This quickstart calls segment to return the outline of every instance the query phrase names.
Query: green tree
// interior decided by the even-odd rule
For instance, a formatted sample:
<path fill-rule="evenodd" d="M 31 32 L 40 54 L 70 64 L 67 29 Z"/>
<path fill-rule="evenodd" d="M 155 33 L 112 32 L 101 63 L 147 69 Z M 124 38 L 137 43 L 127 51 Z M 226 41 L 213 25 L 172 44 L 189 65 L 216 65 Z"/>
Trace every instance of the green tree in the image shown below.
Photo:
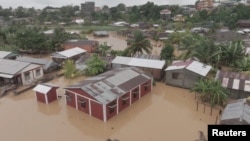
<path fill-rule="evenodd" d="M 199 94 L 198 95 L 201 101 L 204 102 L 209 102 L 211 105 L 212 106 L 218 105 L 225 106 L 225 105 L 227 102 L 228 95 L 229 93 L 227 89 L 223 87 L 222 86 L 220 81 L 214 80 L 204 79 L 202 79 L 198 81 L 191 90 L 191 92 L 195 92 Z"/>
<path fill-rule="evenodd" d="M 105 71 L 106 65 L 106 64 L 103 60 L 99 58 L 97 54 L 93 54 L 88 60 L 86 64 L 87 66 L 88 67 L 84 70 L 86 75 L 91 76 L 93 76 L 101 73 Z"/>
<path fill-rule="evenodd" d="M 250 57 L 248 56 L 245 57 L 241 60 L 236 61 L 235 64 L 234 69 L 237 71 L 241 71 L 239 72 L 244 71 L 249 71 L 250 69 Z"/>
<path fill-rule="evenodd" d="M 233 42 L 225 43 L 220 45 L 221 53 L 221 65 L 230 66 L 232 67 L 236 64 L 234 63 L 243 59 L 245 55 L 245 48 L 242 41 L 231 41 Z"/>
<path fill-rule="evenodd" d="M 131 44 L 128 48 L 128 52 L 129 56 L 134 56 L 136 54 L 143 54 L 143 52 L 148 53 L 146 54 L 150 54 L 152 49 L 152 46 L 149 40 L 145 37 L 141 31 L 138 30 L 134 32 L 134 38 L 131 43 Z"/>
<path fill-rule="evenodd" d="M 69 59 L 69 60 L 64 61 L 63 63 L 63 67 L 64 77 L 70 79 L 72 79 L 81 75 L 83 74 L 78 70 L 76 68 L 74 61 Z"/>
<path fill-rule="evenodd" d="M 172 62 L 174 55 L 173 56 L 174 48 L 171 44 L 166 44 L 164 48 L 161 50 L 161 55 L 160 53 L 161 59 L 163 59 L 168 63 L 166 64 L 170 64 Z"/>
<path fill-rule="evenodd" d="M 107 44 L 107 42 L 103 42 L 105 43 L 99 45 L 98 47 L 98 51 L 101 56 L 106 56 L 108 52 L 109 50 L 110 52 L 110 48 Z"/>

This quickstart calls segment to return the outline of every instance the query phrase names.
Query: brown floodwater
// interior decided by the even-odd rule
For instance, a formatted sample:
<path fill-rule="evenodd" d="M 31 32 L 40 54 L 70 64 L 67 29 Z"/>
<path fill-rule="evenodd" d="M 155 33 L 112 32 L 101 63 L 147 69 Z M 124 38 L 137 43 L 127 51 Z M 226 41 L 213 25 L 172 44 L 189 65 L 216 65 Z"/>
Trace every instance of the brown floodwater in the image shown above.
<path fill-rule="evenodd" d="M 207 125 L 215 123 L 216 117 L 218 114 L 218 110 L 213 110 L 212 116 L 210 116 L 210 109 L 207 107 L 205 113 L 203 113 L 203 106 L 200 106 L 198 111 L 196 111 L 196 103 L 194 94 L 189 92 L 189 90 L 169 86 L 162 83 L 158 83 L 153 87 L 153 91 L 139 100 L 116 116 L 112 118 L 106 123 L 79 111 L 66 105 L 63 87 L 74 83 L 84 79 L 84 77 L 80 77 L 71 81 L 63 77 L 59 77 L 48 83 L 50 83 L 61 86 L 60 87 L 57 92 L 63 97 L 47 105 L 36 101 L 35 95 L 33 89 L 19 95 L 15 96 L 11 92 L 6 96 L 0 99 L 0 130 L 1 140 L 6 141 L 58 141 L 56 140 L 65 141 L 106 141 L 108 138 L 113 139 L 118 139 L 121 141 L 161 141 L 165 140 L 176 141 L 192 141 L 198 138 L 198 131 L 202 131 L 207 135 Z"/>
<path fill-rule="evenodd" d="M 87 35 L 86 37 L 90 40 L 95 40 L 99 41 L 99 44 L 102 44 L 106 42 L 109 45 L 111 45 L 111 49 L 116 50 L 123 50 L 127 48 L 128 46 L 127 47 L 126 37 L 119 35 L 114 31 L 110 31 L 109 33 L 109 37 L 95 37 L 91 35 Z M 160 55 L 162 47 L 163 47 L 163 43 L 159 41 L 160 42 L 157 42 L 150 40 L 151 44 L 153 47 L 151 54 L 154 55 Z"/>

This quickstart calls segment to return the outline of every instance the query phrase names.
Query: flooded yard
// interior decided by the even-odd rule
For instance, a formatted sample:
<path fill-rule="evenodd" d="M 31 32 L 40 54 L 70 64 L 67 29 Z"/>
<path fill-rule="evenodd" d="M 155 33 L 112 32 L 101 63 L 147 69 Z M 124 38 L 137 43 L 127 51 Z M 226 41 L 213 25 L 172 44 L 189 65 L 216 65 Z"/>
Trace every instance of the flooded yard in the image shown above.
<path fill-rule="evenodd" d="M 47 105 L 36 101 L 34 91 L 30 90 L 15 97 L 12 92 L 0 99 L 0 126 L 1 140 L 10 141 L 42 141 L 46 140 L 51 141 L 70 141 L 106 141 L 108 138 L 113 139 L 118 139 L 121 141 L 160 141 L 164 140 L 177 141 L 192 141 L 198 138 L 198 130 L 202 131 L 207 135 L 207 125 L 215 123 L 216 117 L 218 114 L 218 110 L 213 110 L 212 116 L 210 116 L 210 108 L 203 114 L 203 107 L 196 111 L 195 95 L 187 90 L 166 85 L 162 83 L 158 83 L 153 87 L 153 91 L 136 102 L 116 116 L 112 118 L 106 123 L 79 111 L 66 105 L 63 87 L 74 83 L 85 78 L 81 77 L 73 80 L 64 79 L 64 77 L 60 77 L 48 82 L 60 86 L 58 93 L 63 97 Z"/>
<path fill-rule="evenodd" d="M 115 32 L 109 32 L 109 37 L 95 37 L 91 35 L 87 35 L 86 37 L 90 40 L 94 40 L 99 41 L 99 44 L 102 44 L 106 42 L 109 45 L 111 45 L 111 49 L 116 50 L 123 50 L 127 48 L 128 46 L 127 47 L 126 37 L 119 35 L 114 31 Z M 163 43 L 159 42 L 151 41 L 151 43 L 153 47 L 151 54 L 154 55 L 160 55 L 162 47 L 163 47 Z"/>

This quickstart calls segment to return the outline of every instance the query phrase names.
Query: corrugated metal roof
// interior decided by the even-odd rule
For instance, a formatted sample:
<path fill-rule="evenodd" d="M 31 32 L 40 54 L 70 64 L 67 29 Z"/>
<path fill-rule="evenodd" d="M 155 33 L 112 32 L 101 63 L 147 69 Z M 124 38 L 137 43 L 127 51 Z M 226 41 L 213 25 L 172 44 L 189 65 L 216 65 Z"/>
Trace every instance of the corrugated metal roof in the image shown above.
<path fill-rule="evenodd" d="M 43 94 L 47 94 L 53 87 L 46 86 L 41 84 L 38 84 L 37 86 L 33 88 L 33 90 Z"/>
<path fill-rule="evenodd" d="M 46 70 L 50 67 L 52 66 L 56 66 L 58 64 L 53 61 L 48 59 L 41 59 L 29 57 L 17 57 L 16 60 L 19 61 L 30 63 L 36 64 L 43 65 L 43 69 Z"/>
<path fill-rule="evenodd" d="M 206 76 L 211 69 L 212 67 L 208 65 L 206 65 L 197 61 L 193 61 L 191 64 L 186 67 L 186 69 L 198 74 L 202 76 Z"/>
<path fill-rule="evenodd" d="M 34 86 L 33 90 L 39 92 L 43 94 L 47 94 L 52 88 L 60 88 L 58 86 L 48 83 L 40 83 L 42 84 L 38 84 L 35 88 Z"/>
<path fill-rule="evenodd" d="M 0 70 L 0 74 L 13 75 L 17 74 L 19 72 L 30 64 L 30 63 L 23 62 L 12 60 L 4 59 L 0 59 L 0 64 L 1 68 Z"/>
<path fill-rule="evenodd" d="M 87 51 L 83 49 L 78 47 L 75 47 L 73 48 L 59 52 L 52 54 L 52 57 L 67 58 L 71 58 L 72 57 L 86 52 Z"/>
<path fill-rule="evenodd" d="M 116 56 L 115 59 L 112 60 L 112 63 L 115 64 L 128 65 L 129 63 L 132 59 L 131 57 L 128 57 Z"/>
<path fill-rule="evenodd" d="M 211 69 L 212 67 L 208 65 L 204 64 L 194 60 L 189 60 L 187 61 L 175 61 L 171 64 L 173 65 L 168 66 L 165 70 L 165 71 L 176 70 L 182 69 L 186 69 L 202 76 L 206 76 Z"/>
<path fill-rule="evenodd" d="M 162 69 L 164 67 L 165 63 L 165 61 L 161 60 L 156 60 L 146 59 L 140 58 L 136 58 L 126 57 L 118 56 L 111 62 L 114 64 L 119 64 L 131 66 L 140 67 L 151 68 L 158 69 Z"/>
<path fill-rule="evenodd" d="M 110 71 L 95 77 L 90 78 L 83 81 L 74 85 L 72 85 L 64 89 L 70 88 L 68 89 L 80 88 L 92 97 L 98 101 L 103 104 L 106 104 L 125 94 L 126 94 L 126 92 L 142 83 L 143 83 L 148 80 L 152 80 L 150 79 L 152 78 L 145 74 L 137 68 L 129 67 L 131 68 L 122 68 L 115 70 Z M 87 81 L 89 83 L 84 83 Z"/>
<path fill-rule="evenodd" d="M 117 86 L 135 77 L 139 75 L 140 74 L 136 72 L 131 70 L 126 70 L 122 71 L 118 73 L 113 76 L 106 79 L 106 81 L 107 81 L 115 86 Z"/>
<path fill-rule="evenodd" d="M 217 79 L 221 80 L 222 86 L 226 88 L 237 90 L 241 90 L 243 91 L 250 92 L 250 77 L 248 75 L 235 72 L 227 71 L 217 71 L 216 78 Z"/>
<path fill-rule="evenodd" d="M 4 51 L 0 51 L 0 58 L 2 59 L 6 57 L 7 56 L 13 52 Z"/>
<path fill-rule="evenodd" d="M 41 65 L 31 64 L 28 65 L 28 66 L 21 70 L 21 72 L 25 72 L 36 69 L 41 67 Z"/>
<path fill-rule="evenodd" d="M 221 123 L 224 124 L 228 122 L 226 121 L 230 121 L 231 125 L 233 122 L 233 120 L 237 122 L 234 123 L 245 122 L 249 124 L 250 124 L 250 107 L 247 103 L 246 105 L 246 99 L 241 99 L 236 102 L 230 103 L 226 106 L 222 114 L 221 119 Z"/>

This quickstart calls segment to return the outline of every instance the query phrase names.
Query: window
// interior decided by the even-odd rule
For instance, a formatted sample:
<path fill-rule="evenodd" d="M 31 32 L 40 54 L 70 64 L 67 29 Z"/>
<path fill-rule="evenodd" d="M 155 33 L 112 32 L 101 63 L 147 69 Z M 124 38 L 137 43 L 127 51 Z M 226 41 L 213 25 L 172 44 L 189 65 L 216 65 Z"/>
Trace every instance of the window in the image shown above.
<path fill-rule="evenodd" d="M 132 91 L 133 97 L 134 99 L 138 97 L 139 92 L 138 88 L 137 90 Z"/>
<path fill-rule="evenodd" d="M 25 72 L 24 74 L 25 80 L 30 80 L 31 79 L 30 76 L 30 72 Z"/>
<path fill-rule="evenodd" d="M 144 85 L 144 91 L 148 91 L 150 89 L 148 88 L 150 85 L 148 83 Z"/>
<path fill-rule="evenodd" d="M 86 108 L 86 101 L 82 99 L 81 99 L 77 102 L 79 102 L 81 107 L 84 108 Z"/>
<path fill-rule="evenodd" d="M 114 113 L 116 105 L 116 102 L 114 100 L 113 102 L 111 102 L 109 107 L 109 111 L 110 115 L 112 113 Z"/>
<path fill-rule="evenodd" d="M 172 79 L 178 79 L 180 74 L 178 73 L 172 73 Z"/>
<path fill-rule="evenodd" d="M 122 105 L 126 105 L 127 104 L 127 100 L 122 100 Z"/>
<path fill-rule="evenodd" d="M 40 69 L 37 69 L 36 72 L 36 76 L 41 76 L 41 72 Z"/>
<path fill-rule="evenodd" d="M 72 96 L 70 94 L 66 94 L 65 93 L 67 102 L 72 102 Z"/>

